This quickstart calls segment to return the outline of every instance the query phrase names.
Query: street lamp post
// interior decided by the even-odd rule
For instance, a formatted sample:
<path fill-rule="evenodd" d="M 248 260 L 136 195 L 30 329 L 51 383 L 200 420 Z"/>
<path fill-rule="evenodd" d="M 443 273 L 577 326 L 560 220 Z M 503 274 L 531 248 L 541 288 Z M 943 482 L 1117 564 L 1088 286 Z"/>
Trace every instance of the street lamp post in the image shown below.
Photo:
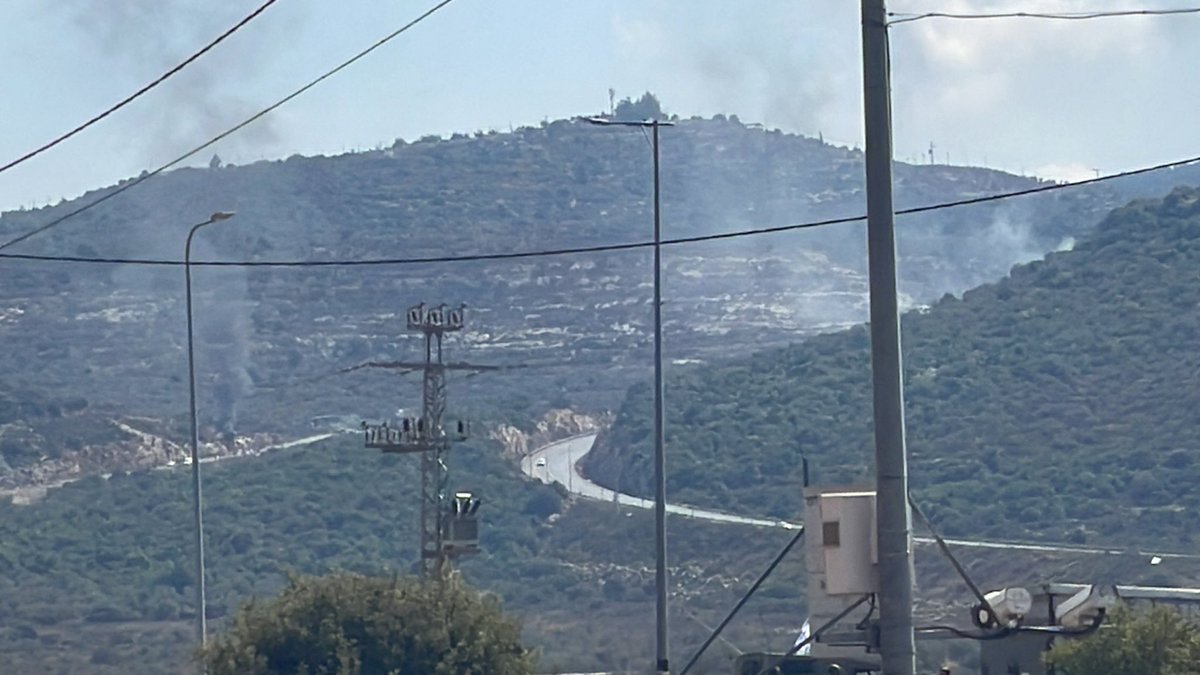
<path fill-rule="evenodd" d="M 207 641 L 205 571 L 203 541 L 202 501 L 197 414 L 193 322 L 193 305 L 191 271 L 191 248 L 194 235 L 200 228 L 234 217 L 234 212 L 215 212 L 206 220 L 191 227 L 186 240 L 184 258 L 187 325 L 187 353 L 188 357 L 190 438 L 195 536 L 196 568 L 196 600 L 198 620 L 197 631 L 201 646 L 205 646 Z"/>
<path fill-rule="evenodd" d="M 599 125 L 652 128 L 654 213 L 653 246 L 654 402 L 655 444 L 654 466 L 655 470 L 656 591 L 656 657 L 655 672 L 669 673 L 668 646 L 666 539 L 665 519 L 666 513 L 665 446 L 664 421 L 664 391 L 662 361 L 661 280 L 661 232 L 659 126 L 673 126 L 672 122 L 655 119 L 640 121 L 625 121 L 599 117 L 585 118 L 587 122 Z"/>

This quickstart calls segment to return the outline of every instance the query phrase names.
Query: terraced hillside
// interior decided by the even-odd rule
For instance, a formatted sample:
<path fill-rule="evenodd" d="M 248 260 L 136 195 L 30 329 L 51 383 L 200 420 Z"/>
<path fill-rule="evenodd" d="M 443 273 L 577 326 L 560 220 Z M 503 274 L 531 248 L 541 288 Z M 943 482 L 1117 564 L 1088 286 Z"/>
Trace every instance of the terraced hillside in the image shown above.
<path fill-rule="evenodd" d="M 200 407 L 207 438 L 221 431 L 302 433 L 317 416 L 385 416 L 416 402 L 414 386 L 378 373 L 334 376 L 334 372 L 372 358 L 412 358 L 418 349 L 399 321 L 404 308 L 419 301 L 469 304 L 469 331 L 450 345 L 454 359 L 537 366 L 454 383 L 456 400 L 472 415 L 536 416 L 549 407 L 567 405 L 594 411 L 612 407 L 649 362 L 649 253 L 645 249 L 509 260 L 332 267 L 198 268 L 195 272 Z M 196 259 L 317 262 L 496 253 L 646 241 L 650 222 L 649 152 L 641 136 L 558 120 L 533 129 L 404 142 L 373 152 L 176 171 L 152 178 L 8 252 L 179 260 L 187 227 L 219 209 L 236 210 L 237 217 L 200 231 Z M 178 434 L 186 404 L 182 271 L 178 267 L 51 262 L 8 258 L 0 261 L 0 366 L 6 384 L 70 399 L 80 397 L 102 415 L 163 417 Z M 790 342 L 865 318 L 862 225 L 848 224 L 817 230 L 672 246 L 665 253 L 667 355 L 676 362 L 702 361 Z M 862 210 L 861 152 L 721 118 L 684 120 L 663 134 L 664 226 L 668 237 L 691 236 L 856 214 Z M 1015 262 L 1035 258 L 1086 230 L 1119 193 L 1101 186 L 902 218 L 904 291 L 910 306 L 999 277 Z M 983 169 L 897 165 L 897 192 L 902 207 L 1035 186 L 1037 181 Z M 0 225 L 4 237 L 34 227 L 122 186 L 113 186 L 52 208 L 3 214 Z M 13 466 L 70 450 L 62 444 L 45 443 L 3 454 Z"/>
<path fill-rule="evenodd" d="M 1200 504 L 1193 486 L 1200 477 L 1200 389 L 1200 189 L 1179 188 L 1163 199 L 1138 201 L 1116 210 L 1071 250 L 1014 268 L 1009 277 L 908 313 L 902 320 L 911 470 L 916 493 L 947 535 L 1023 538 L 1108 545 L 1137 543 L 1193 551 L 1198 544 L 1192 524 Z M 872 438 L 868 331 L 860 326 L 707 368 L 674 369 L 668 384 L 669 491 L 673 499 L 749 513 L 789 517 L 799 508 L 800 457 L 810 458 L 820 482 L 834 484 L 871 479 Z M 649 494 L 651 409 L 649 386 L 632 387 L 611 430 L 588 459 L 590 477 Z"/>

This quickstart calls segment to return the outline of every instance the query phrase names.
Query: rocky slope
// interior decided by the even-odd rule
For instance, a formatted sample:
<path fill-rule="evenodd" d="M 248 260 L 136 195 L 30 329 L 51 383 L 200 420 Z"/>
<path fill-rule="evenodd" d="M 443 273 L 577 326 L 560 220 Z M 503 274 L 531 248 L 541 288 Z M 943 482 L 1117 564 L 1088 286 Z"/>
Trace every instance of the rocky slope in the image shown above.
<path fill-rule="evenodd" d="M 1074 248 L 1013 269 L 1009 277 L 903 316 L 908 439 L 914 489 L 947 535 L 1042 539 L 1106 545 L 1131 543 L 1195 550 L 1197 543 L 1190 517 L 1200 505 L 1192 486 L 1200 476 L 1197 439 L 1200 365 L 1200 189 L 1179 188 L 1163 199 L 1138 201 L 1116 210 Z M 709 368 L 682 370 L 667 385 L 670 466 L 669 491 L 682 501 L 786 517 L 799 509 L 800 457 L 808 457 L 821 484 L 851 484 L 872 477 L 869 335 L 862 326 Z M 591 477 L 649 494 L 651 407 L 649 387 L 632 388 L 611 430 L 587 460 Z"/>
<path fill-rule="evenodd" d="M 451 407 L 473 417 L 528 419 L 557 406 L 598 412 L 616 405 L 628 385 L 643 376 L 650 357 L 649 253 L 641 250 L 498 261 L 322 267 L 196 268 L 195 273 L 197 355 L 202 423 L 218 432 L 305 433 L 317 417 L 385 417 L 418 404 L 418 385 L 372 370 L 337 376 L 339 370 L 373 359 L 419 359 L 418 341 L 402 329 L 403 310 L 418 301 L 468 303 L 468 330 L 447 343 L 452 359 L 530 367 L 451 380 Z M 197 237 L 196 259 L 329 261 L 475 254 L 646 241 L 651 220 L 648 152 L 642 137 L 559 120 L 536 128 L 404 143 L 374 152 L 175 171 L 151 179 L 13 250 L 25 253 L 179 259 L 188 226 L 218 209 L 237 210 L 237 218 L 207 228 Z M 9 259 L 0 262 L 0 374 L 14 387 L 84 398 L 111 417 L 146 416 L 168 419 L 174 442 L 182 441 L 187 407 L 182 272 L 178 267 L 60 263 Z M 675 363 L 718 360 L 858 322 L 866 317 L 862 226 L 849 224 L 815 230 L 668 247 L 664 253 L 666 354 Z M 721 118 L 682 120 L 663 141 L 664 225 L 667 237 L 692 236 L 857 214 L 862 210 L 861 152 Z M 1013 263 L 1039 256 L 1086 230 L 1118 194 L 1107 188 L 1091 188 L 902 217 L 902 273 L 907 305 L 921 304 L 1003 274 Z M 898 206 L 911 206 L 1034 186 L 1039 182 L 982 168 L 896 165 Z M 0 231 L 5 237 L 42 224 L 111 188 L 50 208 L 2 214 Z M 35 449 L 9 446 L 1 454 L 12 467 L 71 450 L 53 442 Z"/>

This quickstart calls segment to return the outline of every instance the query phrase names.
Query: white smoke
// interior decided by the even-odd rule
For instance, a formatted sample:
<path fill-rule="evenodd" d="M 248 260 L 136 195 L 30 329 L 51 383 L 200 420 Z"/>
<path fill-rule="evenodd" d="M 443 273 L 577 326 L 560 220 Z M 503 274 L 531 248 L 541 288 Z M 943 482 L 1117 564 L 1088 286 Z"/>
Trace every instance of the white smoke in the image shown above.
<path fill-rule="evenodd" d="M 1023 221 L 1014 221 L 1006 212 L 997 212 L 981 241 L 980 253 L 986 256 L 989 264 L 1008 269 L 1014 265 L 1029 262 L 1043 257 L 1045 253 L 1032 236 L 1030 223 Z"/>

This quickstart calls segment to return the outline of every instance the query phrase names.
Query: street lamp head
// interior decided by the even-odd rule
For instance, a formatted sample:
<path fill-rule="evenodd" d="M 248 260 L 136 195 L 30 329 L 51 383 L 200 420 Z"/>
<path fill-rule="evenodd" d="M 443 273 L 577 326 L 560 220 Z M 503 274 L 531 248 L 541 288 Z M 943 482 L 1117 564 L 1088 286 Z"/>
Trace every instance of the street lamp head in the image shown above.
<path fill-rule="evenodd" d="M 603 126 L 647 127 L 660 126 L 675 126 L 674 122 L 667 120 L 648 119 L 644 120 L 619 120 L 608 117 L 596 116 L 591 117 L 583 117 L 582 120 L 591 124 Z"/>
<path fill-rule="evenodd" d="M 213 213 L 210 217 L 210 222 L 218 222 L 230 219 L 236 215 L 236 213 L 231 211 L 218 211 Z"/>

